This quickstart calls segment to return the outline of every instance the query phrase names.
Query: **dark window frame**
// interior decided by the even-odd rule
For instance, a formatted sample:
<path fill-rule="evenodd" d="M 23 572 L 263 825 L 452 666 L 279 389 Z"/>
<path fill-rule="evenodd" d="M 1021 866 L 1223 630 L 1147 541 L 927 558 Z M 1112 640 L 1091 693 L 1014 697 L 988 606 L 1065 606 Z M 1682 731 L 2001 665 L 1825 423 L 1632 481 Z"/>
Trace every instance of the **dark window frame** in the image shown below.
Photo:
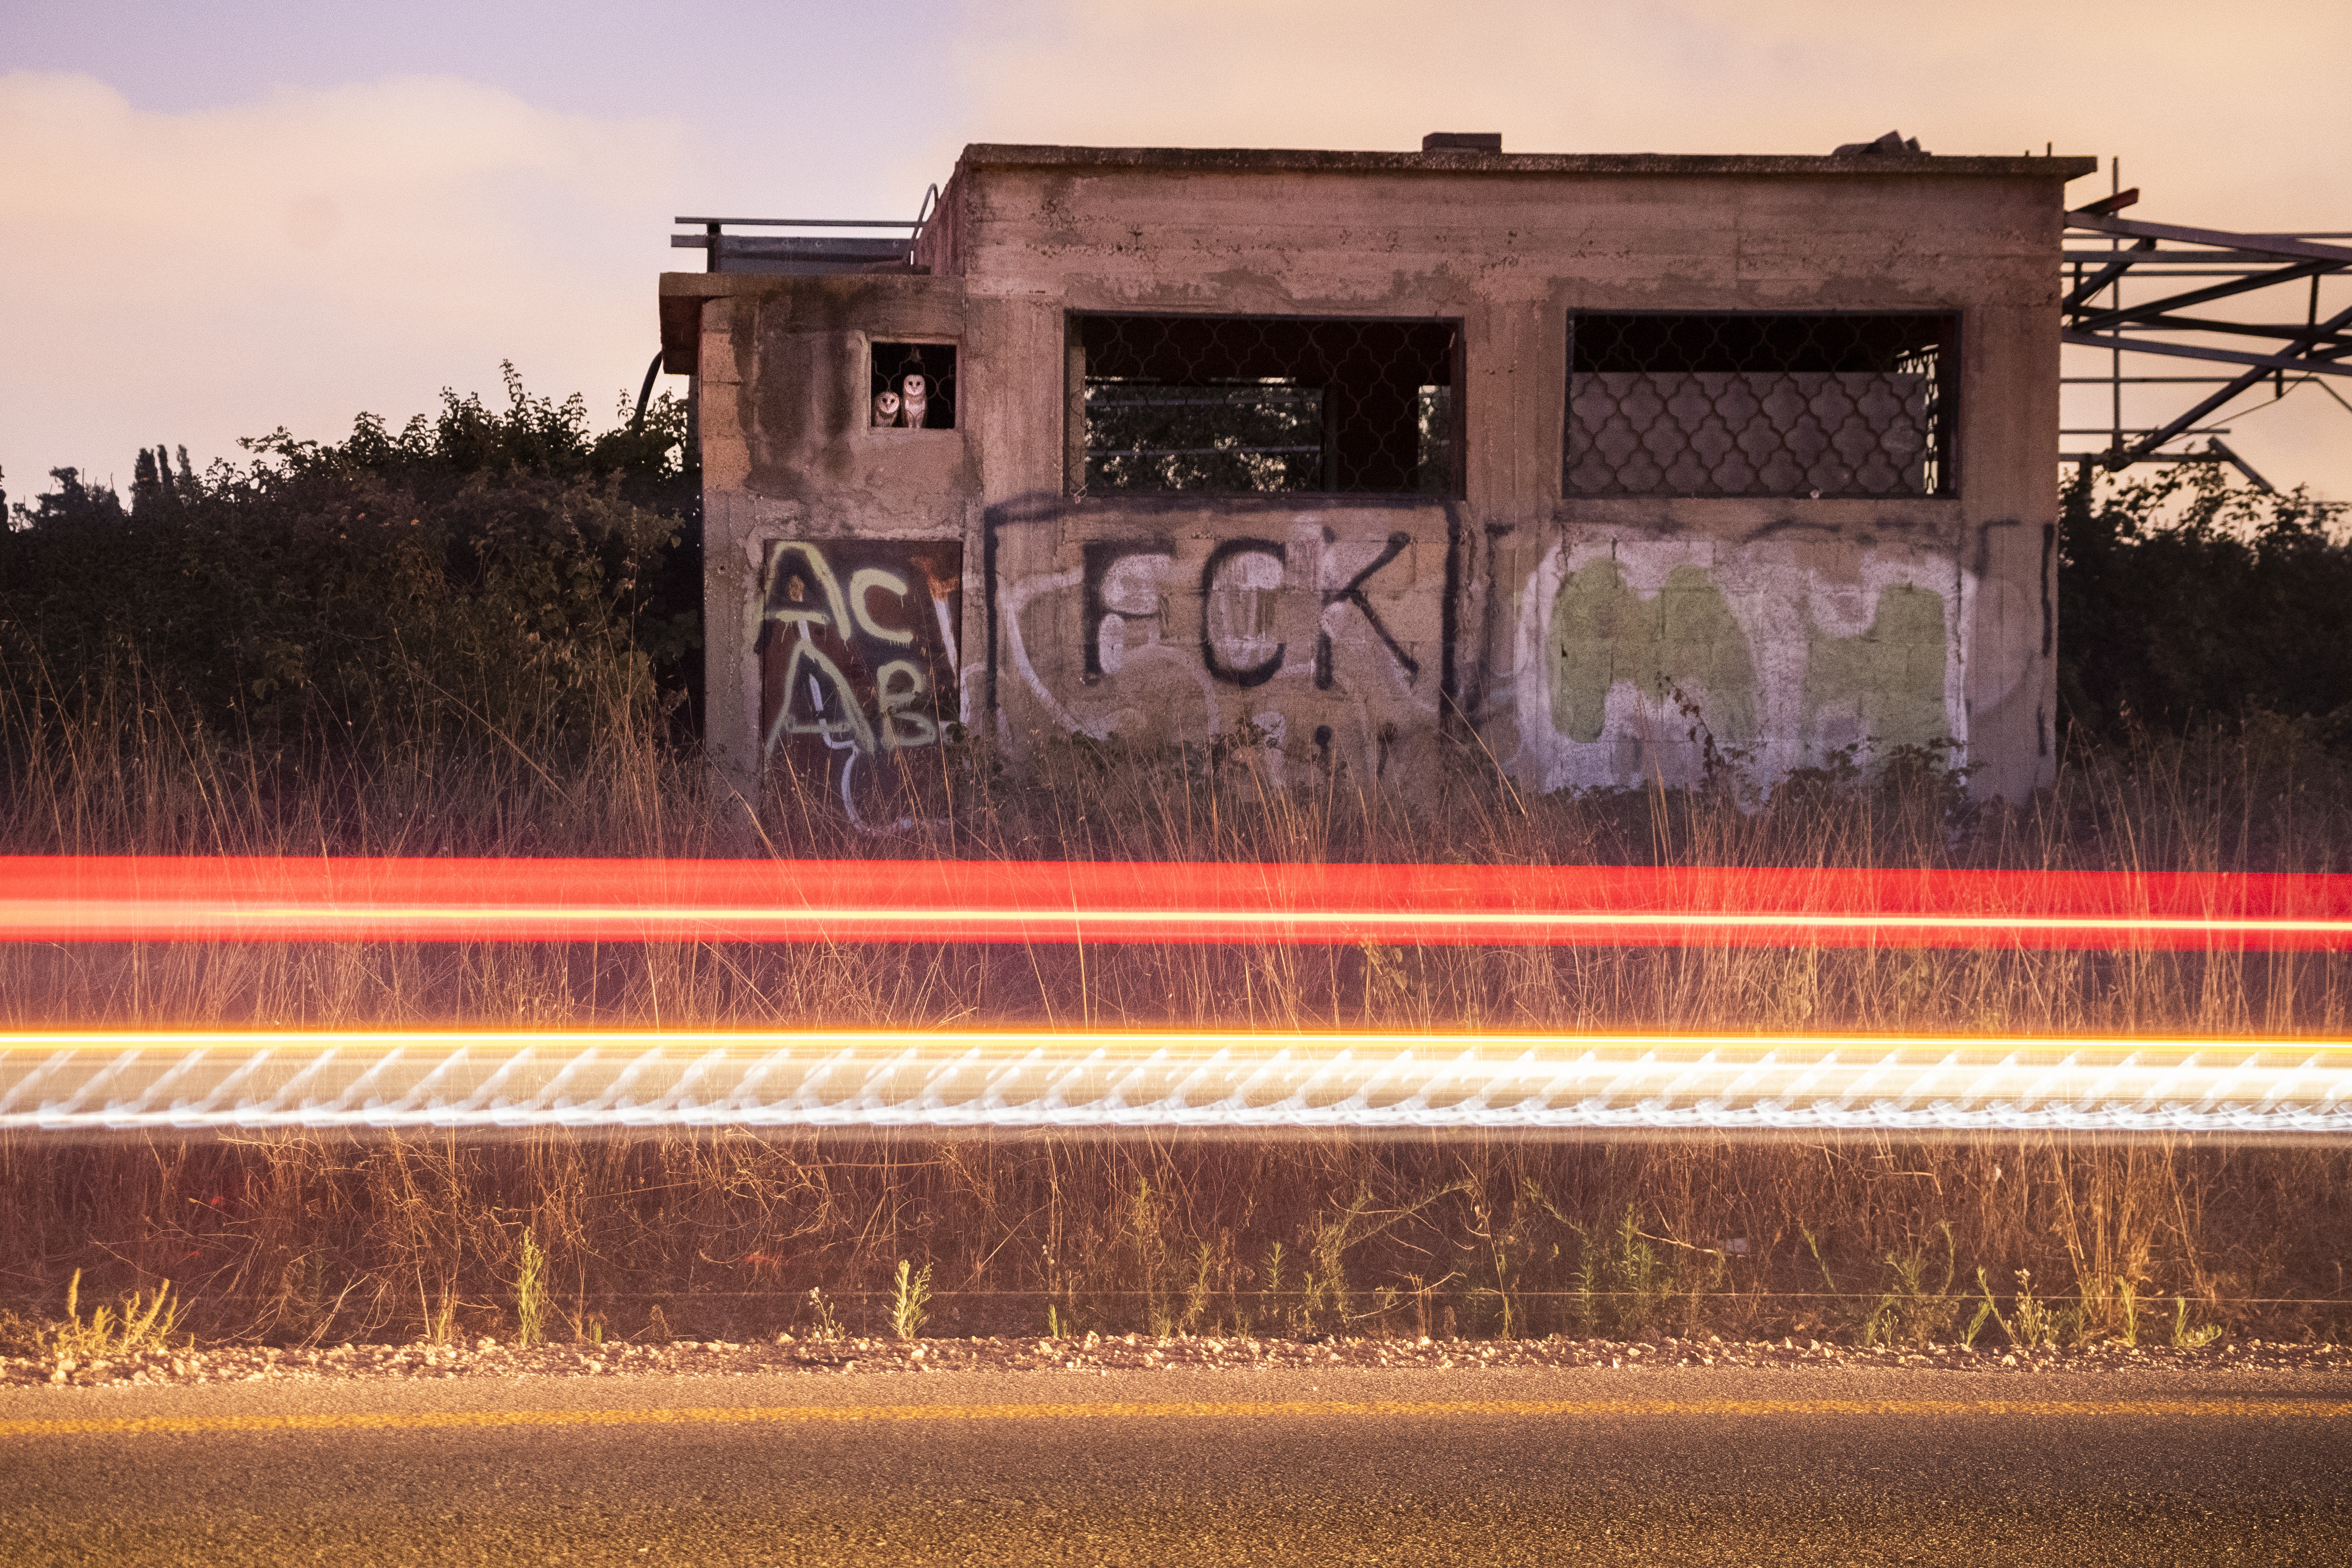
<path fill-rule="evenodd" d="M 868 404 L 863 423 L 868 429 L 887 427 L 874 424 L 873 399 L 884 390 L 896 390 L 908 367 L 904 358 L 895 370 L 885 371 L 882 357 L 885 350 L 921 351 L 944 348 L 949 363 L 944 378 L 936 377 L 928 367 L 925 373 L 940 395 L 932 398 L 933 405 L 944 405 L 947 422 L 941 423 L 936 412 L 929 412 L 921 430 L 930 433 L 949 433 L 960 427 L 963 388 L 961 344 L 958 338 L 884 338 L 867 334 L 865 339 Z"/>
<path fill-rule="evenodd" d="M 1377 499 L 1457 500 L 1464 492 L 1466 425 L 1465 389 L 1466 321 L 1456 316 L 1073 310 L 1065 312 L 1064 490 L 1070 495 L 1165 496 L 1184 495 L 1222 499 L 1262 497 L 1293 504 L 1317 501 L 1342 504 Z M 1323 482 L 1318 488 L 1293 485 L 1102 483 L 1093 458 L 1105 450 L 1089 444 L 1092 424 L 1087 396 L 1087 386 L 1121 383 L 1139 389 L 1231 387 L 1244 394 L 1251 384 L 1316 391 L 1318 418 L 1330 409 L 1328 378 L 1311 389 L 1300 379 L 1303 372 L 1316 368 L 1306 362 L 1282 378 L 1238 375 L 1187 381 L 1089 374 L 1101 362 L 1087 346 L 1089 323 L 1132 323 L 1256 327 L 1278 333 L 1354 328 L 1409 333 L 1416 329 L 1442 329 L 1448 336 L 1443 351 L 1444 379 L 1430 384 L 1445 389 L 1442 436 L 1433 432 L 1417 397 L 1412 414 L 1416 444 L 1412 483 L 1389 486 L 1347 484 L 1328 416 L 1321 437 Z M 1443 444 L 1444 468 L 1439 483 L 1429 485 L 1430 448 Z"/>
<path fill-rule="evenodd" d="M 1568 313 L 1560 472 L 1563 499 L 1661 499 L 1957 500 L 1965 405 L 1961 395 L 1965 310 L 1953 309 L 1902 310 L 1572 310 Z M 1790 376 L 1912 374 L 1896 363 L 1837 367 L 1790 363 L 1787 339 L 1822 331 L 1852 332 L 1857 347 L 1873 323 L 1887 323 L 1886 341 L 1869 350 L 1881 362 L 1905 354 L 1931 354 L 1924 409 L 1917 418 L 1919 488 L 1900 483 L 1905 463 L 1880 446 L 1871 456 L 1894 468 L 1898 482 L 1876 487 L 1859 482 L 1858 467 L 1843 484 L 1820 482 L 1838 462 L 1830 451 L 1858 420 L 1867 423 L 1859 403 L 1811 458 L 1775 453 L 1800 472 L 1792 481 L 1777 485 L 1758 482 L 1737 488 L 1668 483 L 1674 473 L 1647 438 L 1655 423 L 1639 430 L 1643 454 L 1616 458 L 1580 447 L 1579 376 L 1759 374 Z M 1673 335 L 1674 324 L 1737 323 L 1760 339 L 1782 333 L 1783 345 L 1751 353 L 1779 354 L 1782 363 L 1724 363 L 1738 353 L 1695 356 L 1689 363 L 1616 364 L 1629 326 Z M 1617 475 L 1640 459 L 1659 469 L 1659 482 L 1643 486 L 1580 484 L 1580 468 L 1589 478 L 1598 467 Z M 1580 353 L 1579 326 L 1586 321 L 1618 325 L 1620 339 L 1601 353 Z M 1733 439 L 1762 427 L 1787 447 L 1795 424 L 1777 426 L 1752 415 Z M 1686 429 L 1682 435 L 1694 464 L 1707 462 Z M 1802 418 L 1814 416 L 1819 390 L 1807 395 Z M 1619 413 L 1633 395 L 1629 388 L 1613 395 Z M 1727 454 L 1707 467 L 1712 479 L 1732 455 Z M 1914 340 L 1908 350 L 1888 346 L 1904 335 Z M 1748 462 L 1761 482 L 1766 464 Z M 1718 393 L 1704 395 L 1710 406 L 1722 399 Z"/>

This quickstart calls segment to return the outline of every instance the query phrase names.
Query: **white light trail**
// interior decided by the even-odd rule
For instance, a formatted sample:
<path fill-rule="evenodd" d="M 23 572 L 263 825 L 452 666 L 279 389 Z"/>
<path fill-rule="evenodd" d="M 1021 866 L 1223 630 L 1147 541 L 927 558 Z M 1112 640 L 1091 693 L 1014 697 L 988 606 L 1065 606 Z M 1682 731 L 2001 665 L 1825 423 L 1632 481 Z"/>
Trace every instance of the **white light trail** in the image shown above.
<path fill-rule="evenodd" d="M 973 1031 L 631 1032 L 627 1031 L 70 1032 L 0 1034 L 0 1131 L 32 1132 L 749 1128 L 881 1131 L 1192 1130 L 1570 1133 L 1691 1131 L 1935 1136 L 2042 1132 L 2331 1139 L 2352 1136 L 2352 1040 L 2268 1037 L 2109 1037 L 1766 1035 L 1038 1030 Z"/>

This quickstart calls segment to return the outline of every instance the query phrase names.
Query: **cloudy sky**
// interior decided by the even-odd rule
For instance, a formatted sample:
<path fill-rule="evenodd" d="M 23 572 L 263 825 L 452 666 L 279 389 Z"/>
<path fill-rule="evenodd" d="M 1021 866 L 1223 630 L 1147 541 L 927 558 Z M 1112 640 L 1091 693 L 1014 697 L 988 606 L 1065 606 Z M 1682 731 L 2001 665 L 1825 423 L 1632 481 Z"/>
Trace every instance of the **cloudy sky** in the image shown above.
<path fill-rule="evenodd" d="M 1456 1 L 1334 0 L 911 0 L 869 6 L 710 0 L 337 5 L 329 0 L 8 0 L 0 37 L 0 468 L 17 500 L 58 465 L 126 482 L 137 446 L 184 442 L 200 464 L 274 426 L 333 438 L 363 409 L 398 419 L 432 406 L 441 387 L 495 392 L 503 358 L 538 392 L 583 392 L 600 419 L 635 384 L 656 344 L 655 275 L 700 258 L 667 247 L 673 215 L 908 216 L 967 141 L 1412 148 L 1429 129 L 1499 130 L 1514 151 L 1818 152 L 1896 126 L 1937 153 L 2058 152 L 2118 157 L 2148 219 L 2250 230 L 2352 230 L 2352 96 L 2319 85 L 2341 41 L 2342 1 L 1990 0 L 1937 8 L 1839 0 Z M 2352 499 L 2352 415 L 2309 386 L 2233 420 L 2231 442 L 2276 479 Z"/>

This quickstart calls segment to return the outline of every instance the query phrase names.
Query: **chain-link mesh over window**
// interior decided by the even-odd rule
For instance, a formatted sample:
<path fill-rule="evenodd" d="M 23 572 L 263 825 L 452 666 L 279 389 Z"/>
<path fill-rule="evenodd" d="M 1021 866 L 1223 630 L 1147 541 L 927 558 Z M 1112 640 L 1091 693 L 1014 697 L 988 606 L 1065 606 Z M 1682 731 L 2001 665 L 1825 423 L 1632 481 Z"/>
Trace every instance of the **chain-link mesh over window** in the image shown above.
<path fill-rule="evenodd" d="M 1456 486 L 1458 327 L 1450 321 L 1087 314 L 1071 321 L 1067 389 L 1072 488 L 1087 491 L 1178 491 L 1454 494 Z"/>
<path fill-rule="evenodd" d="M 1953 315 L 1580 313 L 1570 317 L 1570 368 L 1564 488 L 1572 496 L 1819 497 L 1943 496 L 1954 493 L 1953 436 L 1956 407 L 1958 319 Z"/>
<path fill-rule="evenodd" d="M 955 428 L 956 383 L 956 350 L 953 344 L 874 342 L 871 346 L 870 375 L 871 423 L 877 427 L 947 429 Z"/>

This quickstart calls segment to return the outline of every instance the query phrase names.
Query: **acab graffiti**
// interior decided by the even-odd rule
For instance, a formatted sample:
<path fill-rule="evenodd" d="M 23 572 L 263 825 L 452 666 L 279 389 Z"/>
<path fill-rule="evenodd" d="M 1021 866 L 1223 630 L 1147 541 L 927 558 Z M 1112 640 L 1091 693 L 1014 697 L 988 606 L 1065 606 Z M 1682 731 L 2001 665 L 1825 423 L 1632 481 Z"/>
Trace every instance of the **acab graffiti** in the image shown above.
<path fill-rule="evenodd" d="M 856 819 L 884 803 L 859 798 L 880 789 L 906 795 L 905 769 L 878 769 L 875 763 L 908 752 L 940 745 L 945 723 L 955 717 L 957 620 L 961 599 L 961 543 L 950 542 L 778 540 L 767 545 L 761 629 L 756 647 L 761 672 L 763 752 L 799 773 L 821 773 Z"/>

